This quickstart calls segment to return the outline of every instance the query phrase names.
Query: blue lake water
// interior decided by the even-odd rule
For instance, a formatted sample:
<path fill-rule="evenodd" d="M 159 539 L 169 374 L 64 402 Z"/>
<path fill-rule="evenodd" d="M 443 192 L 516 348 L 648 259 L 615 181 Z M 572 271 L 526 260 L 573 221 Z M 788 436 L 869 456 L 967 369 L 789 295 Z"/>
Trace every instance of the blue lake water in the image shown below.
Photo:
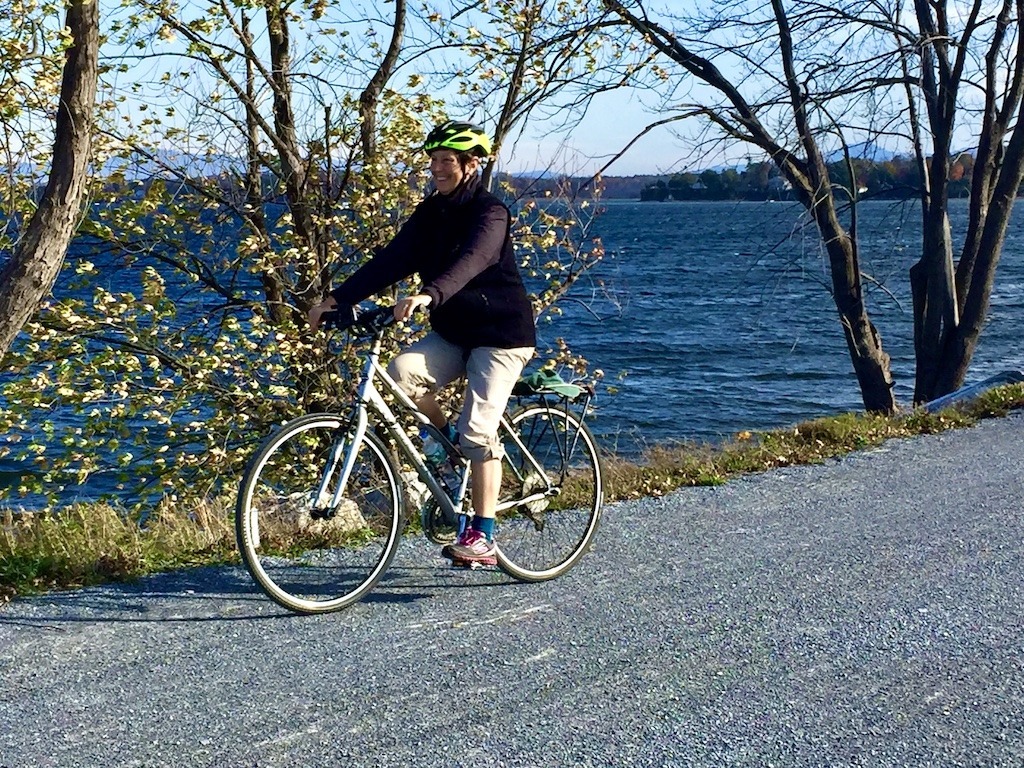
<path fill-rule="evenodd" d="M 816 416 L 864 408 L 831 297 L 827 266 L 815 229 L 801 227 L 800 211 L 793 203 L 653 202 L 608 201 L 592 227 L 609 252 L 605 260 L 575 295 L 594 298 L 588 311 L 572 303 L 554 328 L 541 328 L 544 338 L 562 334 L 620 388 L 614 398 L 602 398 L 598 430 L 628 451 L 636 445 L 678 439 L 715 440 L 742 431 L 782 427 Z M 914 370 L 912 316 L 908 271 L 918 255 L 919 206 L 877 200 L 860 205 L 861 269 L 871 277 L 867 292 L 869 310 L 891 359 L 898 397 L 905 406 L 912 400 Z M 1024 226 L 1018 218 L 1008 235 L 989 314 L 968 381 L 976 381 L 1006 369 L 1024 370 L 1021 329 L 1024 318 Z M 967 202 L 959 200 L 950 204 L 954 231 L 963 231 Z"/>
<path fill-rule="evenodd" d="M 539 327 L 542 344 L 560 336 L 599 369 L 616 392 L 601 391 L 594 427 L 606 445 L 626 455 L 638 453 L 643 446 L 684 439 L 713 441 L 742 431 L 784 427 L 814 416 L 861 410 L 862 402 L 828 288 L 831 282 L 818 238 L 792 203 L 666 202 L 607 201 L 593 222 L 591 234 L 601 238 L 607 251 L 604 261 L 577 284 L 561 318 Z M 917 256 L 919 215 L 916 205 L 880 201 L 861 204 L 861 269 L 869 276 L 868 307 L 890 356 L 900 402 L 909 406 L 913 389 L 912 316 L 907 272 Z M 967 383 L 1010 369 L 1024 370 L 1021 329 L 1024 318 L 1024 223 L 1012 224 L 997 275 L 990 314 Z M 950 208 L 955 231 L 963 231 L 966 201 L 953 201 Z"/>

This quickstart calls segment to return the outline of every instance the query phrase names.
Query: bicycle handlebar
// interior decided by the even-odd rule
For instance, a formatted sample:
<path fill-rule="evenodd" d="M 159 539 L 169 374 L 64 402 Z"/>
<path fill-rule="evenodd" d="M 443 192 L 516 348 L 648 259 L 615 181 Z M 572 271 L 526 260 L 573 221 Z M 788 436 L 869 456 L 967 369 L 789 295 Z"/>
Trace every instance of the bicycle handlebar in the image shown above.
<path fill-rule="evenodd" d="M 351 329 L 363 335 L 375 335 L 389 326 L 395 324 L 394 312 L 393 307 L 373 305 L 366 309 L 360 309 L 357 305 L 345 308 L 340 307 L 321 316 L 322 327 L 326 330 L 334 329 L 340 331 Z"/>

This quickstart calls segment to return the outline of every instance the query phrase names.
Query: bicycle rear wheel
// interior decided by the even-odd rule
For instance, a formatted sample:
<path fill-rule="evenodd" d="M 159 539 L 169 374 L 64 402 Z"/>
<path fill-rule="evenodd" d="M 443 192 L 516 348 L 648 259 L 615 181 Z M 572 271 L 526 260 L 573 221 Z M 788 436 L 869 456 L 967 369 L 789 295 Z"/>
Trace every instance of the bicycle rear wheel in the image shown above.
<path fill-rule="evenodd" d="M 602 470 L 596 443 L 590 431 L 573 412 L 543 405 L 530 405 L 516 412 L 509 420 L 528 452 L 529 456 L 511 438 L 505 437 L 506 456 L 503 462 L 502 488 L 499 503 L 538 496 L 499 513 L 496 534 L 498 565 L 511 576 L 522 581 L 543 581 L 559 576 L 579 562 L 592 541 L 599 523 L 603 498 Z M 530 455 L 543 470 L 543 475 L 530 460 Z"/>
<path fill-rule="evenodd" d="M 271 599 L 289 610 L 305 613 L 320 613 L 342 609 L 364 597 L 379 580 L 396 553 L 402 527 L 402 495 L 397 473 L 380 438 L 367 432 L 356 447 L 355 463 L 338 505 L 331 505 L 347 451 L 352 449 L 345 418 L 330 414 L 314 414 L 294 419 L 268 438 L 253 457 L 242 480 L 236 510 L 236 536 L 242 559 L 255 581 Z"/>

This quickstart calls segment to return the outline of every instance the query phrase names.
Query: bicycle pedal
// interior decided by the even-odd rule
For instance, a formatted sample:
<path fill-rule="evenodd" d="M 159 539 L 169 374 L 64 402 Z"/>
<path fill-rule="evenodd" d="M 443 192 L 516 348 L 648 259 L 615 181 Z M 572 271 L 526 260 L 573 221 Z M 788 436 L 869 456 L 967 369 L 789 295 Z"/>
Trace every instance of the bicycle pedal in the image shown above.
<path fill-rule="evenodd" d="M 475 570 L 484 568 L 486 564 L 476 561 L 453 559 L 450 565 L 454 568 L 460 568 L 468 570 Z"/>

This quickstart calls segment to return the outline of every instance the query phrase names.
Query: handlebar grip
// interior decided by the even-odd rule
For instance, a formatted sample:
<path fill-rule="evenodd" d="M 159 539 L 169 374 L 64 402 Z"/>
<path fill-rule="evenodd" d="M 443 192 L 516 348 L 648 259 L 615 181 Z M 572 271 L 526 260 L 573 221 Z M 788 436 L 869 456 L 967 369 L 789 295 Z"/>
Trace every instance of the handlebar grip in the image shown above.
<path fill-rule="evenodd" d="M 372 306 L 362 310 L 357 306 L 342 306 L 324 313 L 320 317 L 320 325 L 325 330 L 333 330 L 343 331 L 352 328 L 358 333 L 365 333 L 374 334 L 395 323 L 392 306 Z"/>
<path fill-rule="evenodd" d="M 346 307 L 338 307 L 333 310 L 323 313 L 320 318 L 321 324 L 324 330 L 344 330 L 355 324 L 358 318 L 358 314 L 355 307 L 350 306 Z"/>

